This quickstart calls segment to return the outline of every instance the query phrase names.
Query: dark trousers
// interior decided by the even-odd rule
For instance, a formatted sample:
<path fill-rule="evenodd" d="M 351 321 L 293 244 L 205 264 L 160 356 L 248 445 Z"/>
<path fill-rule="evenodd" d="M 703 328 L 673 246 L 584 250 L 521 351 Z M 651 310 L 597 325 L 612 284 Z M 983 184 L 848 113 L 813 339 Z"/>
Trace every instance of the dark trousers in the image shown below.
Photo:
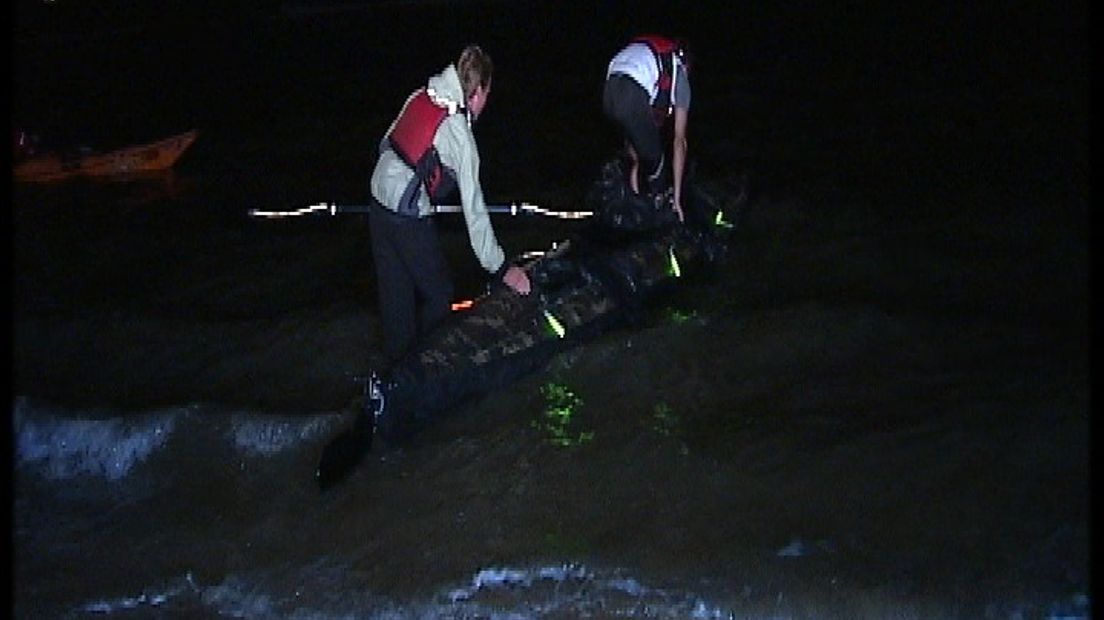
<path fill-rule="evenodd" d="M 449 314 L 453 291 L 451 276 L 432 218 L 418 218 L 401 216 L 375 203 L 370 211 L 369 218 L 372 247 L 377 277 L 377 285 L 385 354 L 389 363 L 393 364 L 409 352 L 420 335 L 429 331 Z"/>
<path fill-rule="evenodd" d="M 659 193 L 667 189 L 669 183 L 664 162 L 664 147 L 646 90 L 628 76 L 620 74 L 613 74 L 607 78 L 603 93 L 603 110 L 606 116 L 616 124 L 636 152 L 639 162 L 638 181 L 641 192 Z"/>

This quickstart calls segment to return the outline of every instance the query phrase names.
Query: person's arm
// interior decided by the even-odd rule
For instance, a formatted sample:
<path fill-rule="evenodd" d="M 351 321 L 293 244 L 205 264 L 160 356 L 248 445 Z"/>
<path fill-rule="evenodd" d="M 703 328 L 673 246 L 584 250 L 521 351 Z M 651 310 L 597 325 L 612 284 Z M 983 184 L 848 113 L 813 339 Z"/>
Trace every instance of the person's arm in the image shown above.
<path fill-rule="evenodd" d="M 527 294 L 530 290 L 530 282 L 524 270 L 514 265 L 507 265 L 505 254 L 496 238 L 484 199 L 479 178 L 480 159 L 474 138 L 462 117 L 458 115 L 445 120 L 435 140 L 442 161 L 454 169 L 461 199 L 461 204 L 471 246 L 481 265 L 490 273 L 500 275 L 505 283 L 518 293 Z M 447 132 L 443 140 L 441 134 Z"/>
<path fill-rule="evenodd" d="M 688 114 L 688 108 L 676 107 L 674 113 L 673 147 L 672 162 L 674 191 L 673 204 L 680 221 L 684 221 L 684 212 L 682 206 L 682 185 L 688 148 L 687 134 Z"/>

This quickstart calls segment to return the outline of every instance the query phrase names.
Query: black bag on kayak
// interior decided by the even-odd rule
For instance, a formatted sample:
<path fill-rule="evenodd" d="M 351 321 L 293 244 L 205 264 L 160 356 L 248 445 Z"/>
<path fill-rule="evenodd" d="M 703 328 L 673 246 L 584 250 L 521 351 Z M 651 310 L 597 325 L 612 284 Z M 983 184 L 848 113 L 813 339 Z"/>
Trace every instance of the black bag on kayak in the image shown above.
<path fill-rule="evenodd" d="M 638 233 L 658 230 L 677 222 L 677 217 L 671 205 L 672 194 L 668 193 L 657 197 L 634 193 L 629 185 L 623 162 L 620 158 L 614 158 L 603 165 L 599 177 L 588 192 L 585 199 L 588 208 L 595 213 L 595 225 L 610 232 Z"/>

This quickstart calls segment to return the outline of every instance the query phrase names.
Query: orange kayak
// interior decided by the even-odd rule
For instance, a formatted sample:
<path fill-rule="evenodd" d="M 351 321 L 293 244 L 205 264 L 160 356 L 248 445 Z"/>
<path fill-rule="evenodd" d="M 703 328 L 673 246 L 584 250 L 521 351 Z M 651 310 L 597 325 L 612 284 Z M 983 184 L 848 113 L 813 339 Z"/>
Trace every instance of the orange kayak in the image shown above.
<path fill-rule="evenodd" d="M 129 146 L 106 153 L 97 153 L 68 157 L 53 153 L 32 158 L 16 165 L 13 171 L 14 180 L 22 182 L 54 182 L 81 176 L 92 177 L 107 177 L 131 173 L 164 170 L 170 168 L 195 140 L 198 134 L 193 130 L 149 144 Z"/>

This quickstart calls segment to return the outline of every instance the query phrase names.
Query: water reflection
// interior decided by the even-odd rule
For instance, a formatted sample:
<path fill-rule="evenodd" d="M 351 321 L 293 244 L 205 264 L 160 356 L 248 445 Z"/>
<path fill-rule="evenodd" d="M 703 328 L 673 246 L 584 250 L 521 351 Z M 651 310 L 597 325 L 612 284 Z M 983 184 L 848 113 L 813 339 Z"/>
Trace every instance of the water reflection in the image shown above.
<path fill-rule="evenodd" d="M 540 390 L 545 402 L 545 407 L 539 419 L 533 422 L 533 426 L 543 432 L 548 444 L 559 447 L 571 447 L 588 443 L 594 439 L 594 431 L 576 430 L 577 424 L 573 424 L 577 411 L 583 404 L 583 400 L 566 385 L 550 382 L 542 386 Z"/>
<path fill-rule="evenodd" d="M 135 172 L 106 177 L 90 178 L 78 178 L 50 183 L 16 183 L 14 187 L 14 203 L 17 208 L 21 206 L 33 206 L 37 209 L 54 205 L 77 202 L 115 207 L 132 207 L 184 202 L 197 193 L 198 179 L 192 175 L 182 174 L 173 169 Z"/>
<path fill-rule="evenodd" d="M 676 308 L 667 308 L 667 315 L 670 321 L 676 325 L 680 325 L 688 323 L 698 318 L 698 313 L 692 310 L 690 311 L 681 310 Z"/>
<path fill-rule="evenodd" d="M 672 411 L 669 405 L 665 402 L 661 402 L 656 404 L 653 410 L 651 418 L 651 429 L 658 434 L 667 437 L 680 435 L 680 419 L 678 415 Z"/>

